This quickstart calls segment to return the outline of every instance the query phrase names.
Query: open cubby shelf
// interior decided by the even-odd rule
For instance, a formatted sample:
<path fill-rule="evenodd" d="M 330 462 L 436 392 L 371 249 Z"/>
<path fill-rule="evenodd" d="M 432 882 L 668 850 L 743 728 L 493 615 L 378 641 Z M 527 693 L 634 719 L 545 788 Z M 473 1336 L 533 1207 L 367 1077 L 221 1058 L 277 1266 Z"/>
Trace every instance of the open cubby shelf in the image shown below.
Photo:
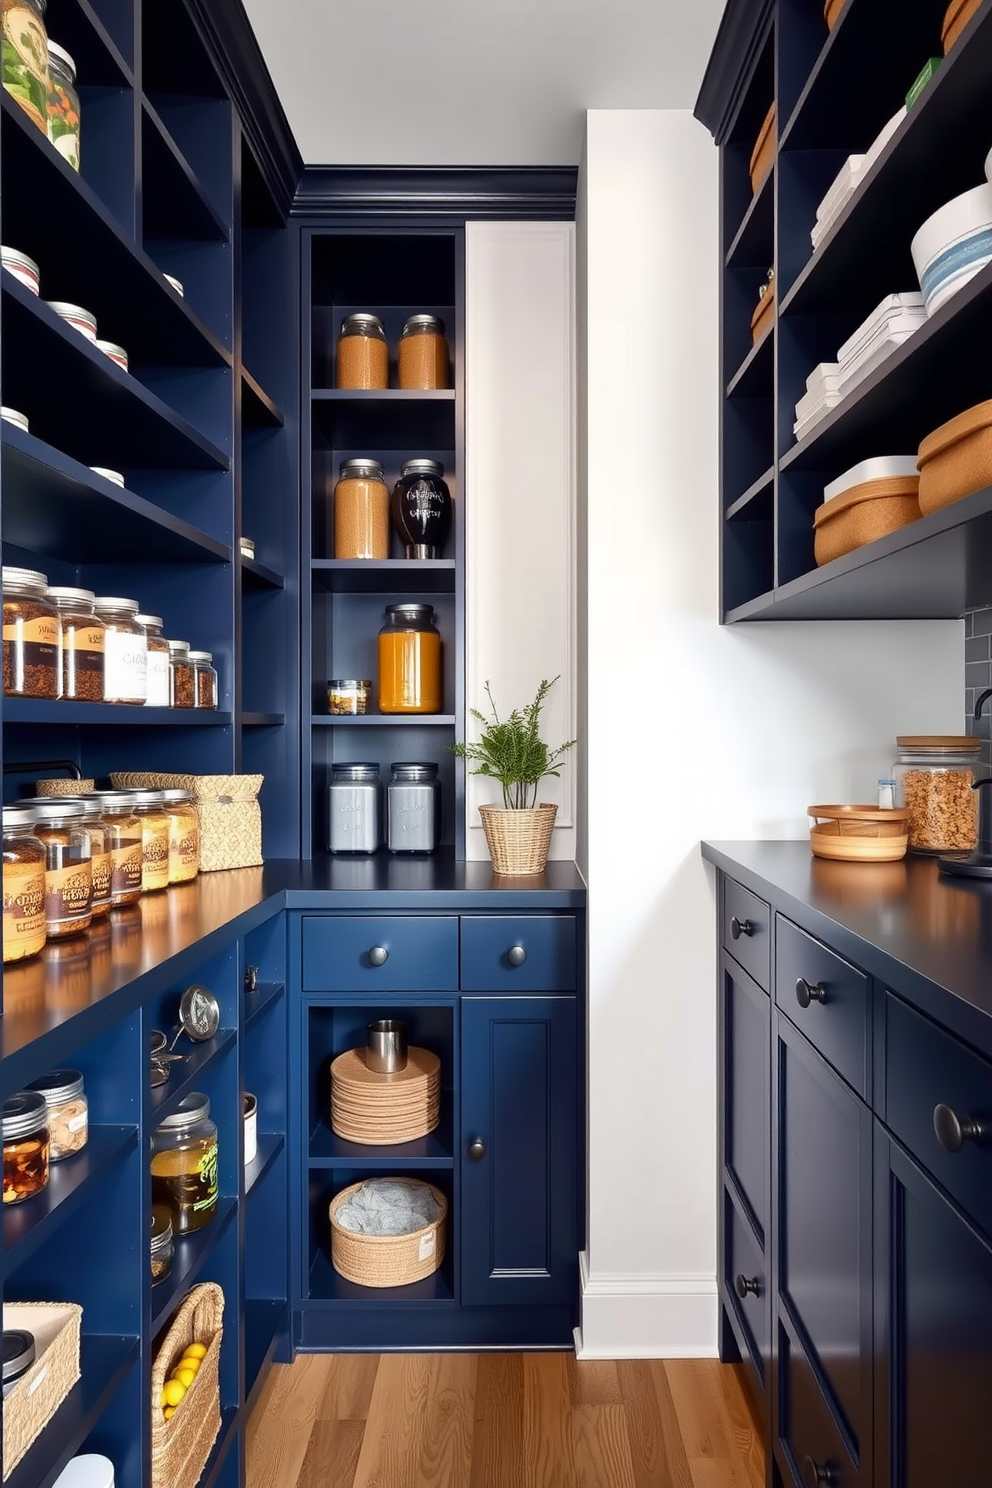
<path fill-rule="evenodd" d="M 145 232 L 148 237 L 170 236 L 226 242 L 230 235 L 230 229 L 213 207 L 204 188 L 158 112 L 146 97 L 143 101 L 142 153 L 144 169 L 157 178 L 157 186 L 163 200 L 159 210 L 144 203 Z"/>
<path fill-rule="evenodd" d="M 201 1230 L 174 1238 L 174 1255 L 170 1273 L 152 1291 L 151 1334 L 155 1335 L 175 1310 L 190 1287 L 202 1278 L 201 1273 L 213 1252 L 223 1241 L 228 1227 L 237 1214 L 238 1202 L 235 1198 L 221 1196 L 214 1218 Z"/>
<path fill-rule="evenodd" d="M 6 697 L 3 704 L 4 724 L 24 723 L 75 726 L 97 726 L 226 728 L 231 726 L 232 713 L 218 710 L 165 708 L 105 703 L 84 703 L 71 701 Z"/>

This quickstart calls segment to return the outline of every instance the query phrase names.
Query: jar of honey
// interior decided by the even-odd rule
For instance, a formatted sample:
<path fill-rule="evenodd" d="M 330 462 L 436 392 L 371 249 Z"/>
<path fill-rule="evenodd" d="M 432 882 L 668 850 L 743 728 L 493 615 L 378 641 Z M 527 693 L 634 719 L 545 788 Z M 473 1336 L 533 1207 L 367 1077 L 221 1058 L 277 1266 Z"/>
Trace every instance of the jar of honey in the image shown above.
<path fill-rule="evenodd" d="M 385 607 L 386 623 L 380 631 L 378 640 L 379 676 L 379 711 L 384 714 L 433 714 L 442 712 L 441 638 L 434 622 L 434 607 L 428 604 L 402 603 Z"/>
<path fill-rule="evenodd" d="M 43 1094 L 31 1091 L 20 1091 L 3 1102 L 2 1119 L 3 1149 L 3 1206 L 25 1201 L 39 1193 L 49 1184 L 50 1140 L 47 1103 Z"/>
<path fill-rule="evenodd" d="M 181 1235 L 204 1228 L 215 1215 L 218 1201 L 218 1156 L 217 1127 L 210 1119 L 210 1100 L 205 1094 L 195 1092 L 185 1096 L 175 1111 L 153 1131 L 151 1165 L 152 1203 L 167 1206 L 171 1215 L 173 1234 Z"/>

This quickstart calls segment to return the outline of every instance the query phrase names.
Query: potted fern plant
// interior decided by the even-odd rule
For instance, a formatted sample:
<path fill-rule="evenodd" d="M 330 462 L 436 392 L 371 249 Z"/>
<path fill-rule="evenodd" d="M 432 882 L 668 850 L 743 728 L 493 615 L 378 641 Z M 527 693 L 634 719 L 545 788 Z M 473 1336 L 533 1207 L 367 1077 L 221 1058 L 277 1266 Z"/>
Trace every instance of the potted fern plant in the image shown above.
<path fill-rule="evenodd" d="M 550 689 L 559 678 L 541 680 L 533 701 L 522 709 L 517 709 L 500 719 L 487 680 L 485 687 L 490 713 L 486 715 L 473 708 L 471 714 L 481 726 L 479 741 L 453 744 L 451 750 L 474 766 L 470 773 L 491 777 L 502 787 L 503 806 L 486 805 L 479 808 L 494 869 L 499 874 L 528 875 L 544 872 L 558 805 L 536 801 L 539 784 L 547 776 L 559 776 L 562 759 L 577 741 L 571 740 L 551 750 L 540 736 L 541 713 Z"/>

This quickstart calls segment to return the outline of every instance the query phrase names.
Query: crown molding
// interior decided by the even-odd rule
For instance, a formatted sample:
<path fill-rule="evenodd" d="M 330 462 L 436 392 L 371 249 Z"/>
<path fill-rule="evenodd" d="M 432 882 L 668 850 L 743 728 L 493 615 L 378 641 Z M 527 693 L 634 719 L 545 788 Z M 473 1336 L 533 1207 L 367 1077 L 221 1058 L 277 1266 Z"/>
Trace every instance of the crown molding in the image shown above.
<path fill-rule="evenodd" d="M 694 114 L 710 131 L 718 144 L 722 144 L 730 131 L 742 97 L 748 85 L 772 18 L 775 0 L 730 0 L 725 9 L 694 109 Z"/>
<path fill-rule="evenodd" d="M 429 220 L 460 223 L 470 220 L 574 220 L 578 171 L 573 167 L 306 167 L 299 180 L 292 206 L 292 216 L 376 219 L 401 215 Z"/>

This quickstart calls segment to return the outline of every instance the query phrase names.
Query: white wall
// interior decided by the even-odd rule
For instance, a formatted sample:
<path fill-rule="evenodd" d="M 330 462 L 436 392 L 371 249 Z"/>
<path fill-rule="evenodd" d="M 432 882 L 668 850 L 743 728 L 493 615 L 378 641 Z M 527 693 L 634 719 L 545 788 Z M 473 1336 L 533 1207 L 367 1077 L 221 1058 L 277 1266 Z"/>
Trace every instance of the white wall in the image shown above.
<path fill-rule="evenodd" d="M 700 838 L 800 837 L 810 801 L 870 799 L 900 730 L 959 731 L 964 653 L 959 622 L 718 625 L 718 297 L 717 154 L 708 136 L 686 111 L 591 111 L 579 216 L 580 338 L 589 347 L 585 380 L 580 376 L 580 419 L 587 444 L 588 564 L 585 624 L 590 684 L 588 718 L 580 721 L 588 752 L 589 996 L 589 1214 L 580 1347 L 589 1355 L 679 1355 L 716 1350 L 716 1194 L 715 938 L 713 884 L 698 854 Z"/>

